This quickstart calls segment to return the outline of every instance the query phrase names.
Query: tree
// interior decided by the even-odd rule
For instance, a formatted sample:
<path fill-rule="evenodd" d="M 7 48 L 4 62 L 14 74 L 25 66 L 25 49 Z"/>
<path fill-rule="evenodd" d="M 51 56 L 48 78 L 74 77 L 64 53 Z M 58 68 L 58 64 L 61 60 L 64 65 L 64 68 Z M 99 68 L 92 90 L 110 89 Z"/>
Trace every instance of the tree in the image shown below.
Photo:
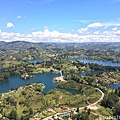
<path fill-rule="evenodd" d="M 119 100 L 118 96 L 114 93 L 112 93 L 114 92 L 110 93 L 106 96 L 103 98 L 102 104 L 103 106 L 111 108 L 114 107 L 114 106 Z"/>
<path fill-rule="evenodd" d="M 12 110 L 9 115 L 9 119 L 19 120 L 18 119 L 18 115 L 16 111 L 17 110 L 12 109 Z"/>
<path fill-rule="evenodd" d="M 24 120 L 24 118 L 25 117 L 21 116 L 20 120 Z"/>
<path fill-rule="evenodd" d="M 79 120 L 89 120 L 89 116 L 84 110 L 80 115 L 80 116 Z"/>
<path fill-rule="evenodd" d="M 120 103 L 119 102 L 115 104 L 114 109 L 114 115 L 117 116 L 117 115 L 120 116 Z"/>
<path fill-rule="evenodd" d="M 31 108 L 30 107 L 29 112 L 30 115 L 33 114 L 33 109 Z"/>
<path fill-rule="evenodd" d="M 79 112 L 79 108 L 78 106 L 76 112 L 80 113 Z"/>

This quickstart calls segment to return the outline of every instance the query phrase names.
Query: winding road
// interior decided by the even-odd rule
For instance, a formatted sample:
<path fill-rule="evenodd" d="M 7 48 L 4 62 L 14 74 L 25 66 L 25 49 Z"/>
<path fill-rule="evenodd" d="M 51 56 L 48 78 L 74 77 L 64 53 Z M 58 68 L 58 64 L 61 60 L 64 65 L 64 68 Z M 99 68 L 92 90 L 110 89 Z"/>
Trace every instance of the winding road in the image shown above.
<path fill-rule="evenodd" d="M 85 108 L 85 107 L 89 108 L 94 105 L 98 104 L 104 97 L 104 93 L 98 88 L 94 88 L 101 92 L 102 95 L 100 99 L 94 103 L 91 104 L 87 106 L 79 108 L 80 110 Z"/>
<path fill-rule="evenodd" d="M 90 108 L 91 108 L 91 106 L 98 104 L 104 97 L 104 93 L 98 88 L 94 88 L 96 89 L 100 92 L 101 92 L 102 95 L 100 99 L 94 103 L 91 104 L 84 107 L 83 107 L 79 108 L 79 110 L 86 108 L 85 107 Z M 68 112 L 73 111 L 71 110 L 76 110 L 78 108 L 72 108 L 70 111 L 70 108 L 67 112 L 66 110 L 65 113 Z M 52 116 L 47 117 L 41 120 L 50 120 L 48 119 L 52 118 L 53 114 Z M 62 113 L 56 113 L 54 116 L 60 115 L 64 113 L 64 112 Z"/>

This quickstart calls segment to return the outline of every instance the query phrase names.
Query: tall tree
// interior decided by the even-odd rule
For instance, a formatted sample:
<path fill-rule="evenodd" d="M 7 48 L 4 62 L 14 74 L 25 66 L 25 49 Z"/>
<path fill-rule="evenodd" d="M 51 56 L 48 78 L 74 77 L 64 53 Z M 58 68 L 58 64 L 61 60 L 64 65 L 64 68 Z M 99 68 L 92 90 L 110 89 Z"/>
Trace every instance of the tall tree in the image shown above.
<path fill-rule="evenodd" d="M 12 109 L 12 110 L 9 115 L 9 119 L 18 120 L 18 115 L 16 111 L 17 110 Z"/>

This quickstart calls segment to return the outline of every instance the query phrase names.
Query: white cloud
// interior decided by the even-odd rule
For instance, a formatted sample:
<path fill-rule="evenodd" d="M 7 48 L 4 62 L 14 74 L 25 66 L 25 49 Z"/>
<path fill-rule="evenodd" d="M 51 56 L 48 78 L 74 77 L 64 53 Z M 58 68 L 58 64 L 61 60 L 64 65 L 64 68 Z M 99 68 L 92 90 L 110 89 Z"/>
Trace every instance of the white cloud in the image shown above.
<path fill-rule="evenodd" d="M 47 26 L 45 26 L 44 29 L 47 29 Z"/>
<path fill-rule="evenodd" d="M 113 31 L 117 30 L 119 28 L 114 27 L 116 28 L 112 28 Z"/>
<path fill-rule="evenodd" d="M 116 31 L 105 31 L 104 30 L 103 35 L 110 37 L 114 37 L 118 38 L 118 39 L 120 43 L 120 37 L 119 39 L 120 34 L 120 30 Z"/>
<path fill-rule="evenodd" d="M 52 31 L 51 31 L 45 26 L 43 31 L 36 31 L 35 30 L 33 27 L 32 31 L 33 29 L 35 32 L 31 32 L 33 33 L 29 34 L 11 33 L 0 31 L 0 40 L 9 41 L 15 41 L 19 40 L 23 41 L 38 42 L 120 42 L 120 30 L 118 30 L 118 25 L 120 25 L 119 23 L 104 23 L 94 22 L 96 23 L 89 24 L 84 28 L 80 28 L 79 31 L 78 29 L 76 34 L 75 31 L 71 33 L 62 33 L 56 30 Z M 14 26 L 13 24 L 9 22 L 6 27 L 9 28 Z M 109 29 L 110 28 L 103 29 L 107 26 L 111 28 Z M 93 28 L 97 28 L 97 30 L 95 29 Z"/>
<path fill-rule="evenodd" d="M 84 24 L 87 24 L 96 20 L 76 20 Z"/>
<path fill-rule="evenodd" d="M 109 35 L 109 32 L 108 31 L 104 31 L 103 34 L 107 36 Z"/>
<path fill-rule="evenodd" d="M 98 35 L 99 33 L 99 31 L 95 31 L 94 34 L 94 35 Z"/>
<path fill-rule="evenodd" d="M 35 30 L 35 28 L 31 28 L 31 30 Z"/>
<path fill-rule="evenodd" d="M 120 23 L 110 22 L 105 23 L 95 22 L 96 23 L 92 23 L 87 26 L 87 28 L 91 29 L 89 28 L 93 29 L 91 28 L 98 28 L 101 29 L 99 28 L 104 27 L 104 29 L 109 28 L 107 27 L 112 27 L 113 26 L 115 28 L 120 26 Z"/>
<path fill-rule="evenodd" d="M 9 22 L 8 24 L 7 22 L 6 28 L 9 28 L 14 27 L 13 23 Z"/>
<path fill-rule="evenodd" d="M 88 25 L 87 28 L 96 28 L 103 27 L 103 24 L 98 22 L 97 23 L 93 23 Z"/>
<path fill-rule="evenodd" d="M 120 36 L 120 30 L 119 30 L 114 33 L 118 36 Z"/>
<path fill-rule="evenodd" d="M 103 24 L 105 28 L 113 26 L 115 27 L 119 27 L 120 25 L 120 23 L 108 22 L 109 23 L 105 23 Z"/>
<path fill-rule="evenodd" d="M 18 19 L 22 18 L 22 16 L 17 16 Z"/>
<path fill-rule="evenodd" d="M 88 28 L 82 28 L 76 31 L 82 34 L 87 33 L 88 35 L 89 31 L 88 33 Z"/>

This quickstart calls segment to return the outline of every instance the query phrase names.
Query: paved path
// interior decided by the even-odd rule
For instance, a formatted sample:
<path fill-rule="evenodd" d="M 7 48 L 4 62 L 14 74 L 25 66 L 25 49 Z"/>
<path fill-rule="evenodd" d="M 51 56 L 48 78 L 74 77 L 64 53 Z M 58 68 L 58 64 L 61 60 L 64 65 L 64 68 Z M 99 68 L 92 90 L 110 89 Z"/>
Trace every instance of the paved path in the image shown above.
<path fill-rule="evenodd" d="M 98 88 L 94 88 L 101 92 L 102 95 L 100 99 L 94 103 L 91 104 L 87 106 L 86 107 L 89 108 L 94 105 L 98 104 L 104 97 L 104 93 Z M 85 107 L 83 107 L 79 109 L 84 109 Z"/>
<path fill-rule="evenodd" d="M 79 108 L 81 110 L 81 109 L 84 109 L 85 107 L 90 108 L 92 106 L 98 104 L 104 98 L 104 93 L 99 88 L 94 88 L 101 92 L 102 95 L 101 98 L 97 101 L 95 103 L 92 103 L 93 104 L 87 105 L 87 106 Z M 50 116 L 49 117 L 47 117 L 41 120 L 49 120 L 53 115 Z M 77 108 L 72 108 L 71 110 L 65 111 L 65 112 L 70 112 L 71 110 L 76 110 Z M 54 116 L 56 116 L 62 114 L 62 113 L 56 113 Z M 63 112 L 64 113 L 64 112 Z"/>

